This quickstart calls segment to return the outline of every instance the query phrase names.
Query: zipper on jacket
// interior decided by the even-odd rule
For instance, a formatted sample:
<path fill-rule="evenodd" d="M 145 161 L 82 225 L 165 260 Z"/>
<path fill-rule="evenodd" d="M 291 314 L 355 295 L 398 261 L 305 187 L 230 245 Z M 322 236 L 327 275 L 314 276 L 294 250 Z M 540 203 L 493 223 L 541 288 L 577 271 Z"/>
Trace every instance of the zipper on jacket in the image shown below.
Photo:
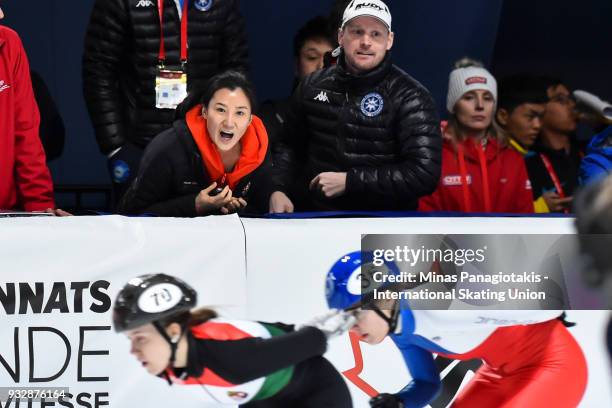
<path fill-rule="evenodd" d="M 337 146 L 336 154 L 337 158 L 337 162 L 343 164 L 345 168 L 349 169 L 349 163 L 347 155 L 342 153 L 346 153 L 346 131 L 341 131 L 338 135 L 336 144 Z M 340 111 L 339 118 L 341 126 L 340 129 L 343 129 L 343 124 L 350 123 L 350 102 L 349 93 L 347 89 L 344 93 L 345 93 L 345 100 L 342 107 Z"/>

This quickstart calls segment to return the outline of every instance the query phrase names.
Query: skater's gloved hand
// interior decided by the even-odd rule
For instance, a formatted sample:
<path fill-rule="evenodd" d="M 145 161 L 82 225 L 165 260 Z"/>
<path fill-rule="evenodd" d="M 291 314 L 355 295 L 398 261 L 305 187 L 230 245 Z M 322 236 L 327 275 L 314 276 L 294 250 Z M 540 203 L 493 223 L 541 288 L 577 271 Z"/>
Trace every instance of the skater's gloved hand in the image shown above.
<path fill-rule="evenodd" d="M 348 331 L 352 327 L 354 326 L 357 321 L 354 313 L 336 309 L 332 309 L 331 311 L 323 315 L 317 316 L 310 321 L 297 326 L 296 330 L 307 326 L 314 327 L 322 331 L 328 339 L 341 335 Z"/>
<path fill-rule="evenodd" d="M 375 408 L 403 408 L 404 406 L 403 402 L 394 394 L 382 393 L 373 398 L 369 400 L 370 407 Z"/>

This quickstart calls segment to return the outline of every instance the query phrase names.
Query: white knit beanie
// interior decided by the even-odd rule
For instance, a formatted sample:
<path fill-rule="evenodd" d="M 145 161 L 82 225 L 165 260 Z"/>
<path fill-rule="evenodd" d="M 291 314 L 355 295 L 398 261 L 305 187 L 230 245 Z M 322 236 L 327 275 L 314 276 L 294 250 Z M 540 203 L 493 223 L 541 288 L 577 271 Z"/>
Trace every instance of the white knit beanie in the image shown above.
<path fill-rule="evenodd" d="M 467 92 L 475 90 L 485 90 L 491 92 L 496 103 L 497 101 L 497 84 L 496 80 L 485 68 L 470 66 L 471 67 L 457 68 L 451 72 L 449 78 L 449 85 L 447 99 L 447 108 L 450 113 L 454 113 L 454 107 L 458 100 Z"/>

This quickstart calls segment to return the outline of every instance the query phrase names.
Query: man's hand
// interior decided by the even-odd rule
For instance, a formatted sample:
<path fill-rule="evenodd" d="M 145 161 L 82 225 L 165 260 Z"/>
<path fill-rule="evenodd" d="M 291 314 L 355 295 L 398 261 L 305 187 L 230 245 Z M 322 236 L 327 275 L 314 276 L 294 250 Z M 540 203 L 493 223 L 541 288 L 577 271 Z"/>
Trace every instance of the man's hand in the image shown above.
<path fill-rule="evenodd" d="M 195 206 L 197 214 L 202 215 L 216 211 L 224 207 L 232 201 L 232 192 L 229 188 L 229 186 L 225 186 L 221 191 L 221 192 L 215 195 L 210 195 L 216 187 L 218 183 L 214 182 L 206 188 L 200 191 L 195 200 Z"/>
<path fill-rule="evenodd" d="M 222 214 L 230 214 L 238 212 L 238 211 L 247 206 L 247 202 L 243 198 L 239 198 L 233 197 L 229 203 L 222 207 L 221 208 L 220 210 Z"/>
<path fill-rule="evenodd" d="M 369 400 L 370 407 L 375 408 L 402 408 L 405 406 L 398 397 L 394 394 L 382 393 L 373 398 Z"/>
<path fill-rule="evenodd" d="M 570 208 L 573 198 L 573 197 L 560 198 L 560 196 L 556 192 L 550 191 L 544 193 L 542 195 L 548 207 L 551 212 L 562 212 Z"/>
<path fill-rule="evenodd" d="M 269 213 L 294 213 L 294 206 L 290 199 L 289 199 L 285 193 L 279 191 L 275 191 L 270 197 L 269 204 Z"/>
<path fill-rule="evenodd" d="M 319 191 L 327 198 L 333 198 L 338 197 L 344 194 L 346 190 L 346 182 L 347 172 L 323 172 L 316 176 L 310 183 L 309 188 L 313 191 Z"/>

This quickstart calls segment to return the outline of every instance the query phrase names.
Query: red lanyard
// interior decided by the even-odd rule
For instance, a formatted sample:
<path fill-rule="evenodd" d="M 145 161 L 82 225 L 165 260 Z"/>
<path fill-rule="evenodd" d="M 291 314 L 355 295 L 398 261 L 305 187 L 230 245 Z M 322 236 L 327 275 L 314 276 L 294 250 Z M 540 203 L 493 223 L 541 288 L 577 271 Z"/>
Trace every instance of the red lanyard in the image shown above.
<path fill-rule="evenodd" d="M 547 156 L 543 154 L 539 154 L 552 180 L 555 187 L 560 198 L 564 198 L 566 197 L 557 174 Z"/>
<path fill-rule="evenodd" d="M 461 176 L 461 182 L 462 186 L 463 198 L 466 213 L 472 212 L 471 203 L 471 198 L 469 194 L 468 187 L 467 176 L 467 172 L 465 163 L 464 150 L 462 143 L 460 141 L 457 146 L 459 160 L 459 164 Z"/>
<path fill-rule="evenodd" d="M 481 171 L 482 181 L 484 193 L 485 211 L 489 213 L 492 212 L 491 204 L 489 183 L 488 176 L 488 171 L 487 162 L 482 144 L 478 141 L 476 148 L 478 153 Z"/>
<path fill-rule="evenodd" d="M 187 8 L 188 4 L 188 0 L 184 0 L 183 7 L 181 22 L 181 63 L 184 64 L 187 62 L 187 32 L 188 12 Z M 158 59 L 161 65 L 163 65 L 166 59 L 165 46 L 163 25 L 164 5 L 164 0 L 158 0 L 158 7 L 160 23 L 160 46 L 159 50 Z"/>
<path fill-rule="evenodd" d="M 488 171 L 486 159 L 483 148 L 481 144 L 477 144 L 476 149 L 478 153 L 483 187 L 485 211 L 488 212 L 492 212 L 488 176 Z M 459 164 L 461 175 L 461 179 L 465 209 L 466 212 L 472 212 L 471 199 L 468 188 L 467 175 L 467 171 L 465 163 L 464 150 L 462 143 L 457 144 L 459 160 Z"/>
<path fill-rule="evenodd" d="M 541 153 L 540 157 L 553 182 L 554 185 L 560 198 L 565 198 L 566 196 L 557 174 L 548 158 L 545 154 Z M 563 211 L 566 213 L 569 213 L 569 210 L 567 208 Z"/>

